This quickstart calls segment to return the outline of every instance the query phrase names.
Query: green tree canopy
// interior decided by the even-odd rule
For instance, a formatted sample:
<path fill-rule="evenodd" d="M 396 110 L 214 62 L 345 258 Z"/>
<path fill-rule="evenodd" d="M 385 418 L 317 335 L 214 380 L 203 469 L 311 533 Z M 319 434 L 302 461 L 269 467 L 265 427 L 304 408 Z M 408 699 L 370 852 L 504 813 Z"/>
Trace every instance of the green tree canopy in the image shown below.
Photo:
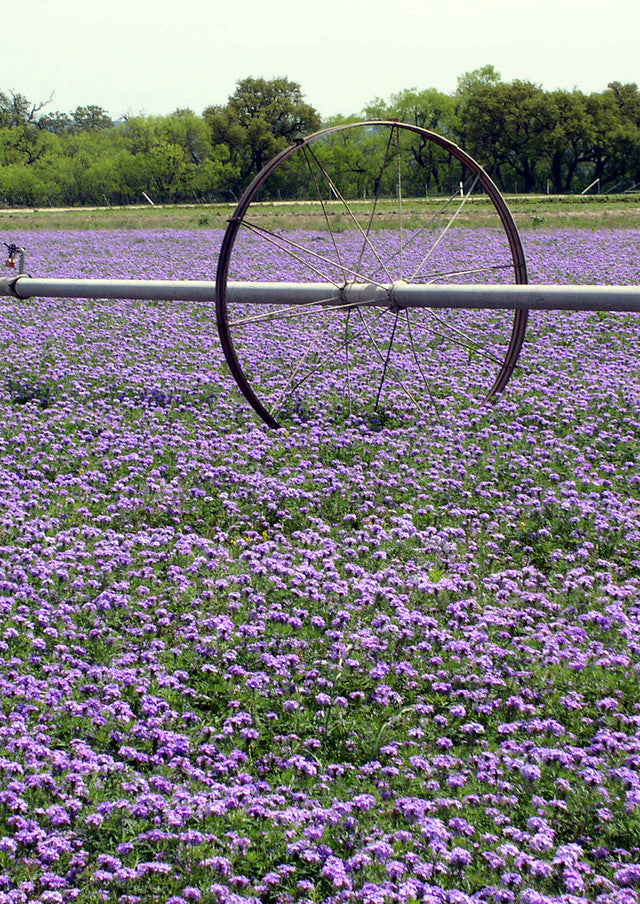
<path fill-rule="evenodd" d="M 166 116 L 135 116 L 115 120 L 96 103 L 78 107 L 71 113 L 47 110 L 51 99 L 34 102 L 16 90 L 0 91 L 0 198 L 7 204 L 78 204 L 139 202 L 144 191 L 158 201 L 226 200 L 238 196 L 254 175 L 280 150 L 321 127 L 320 115 L 305 99 L 299 84 L 284 78 L 252 78 L 241 79 L 225 104 L 207 107 L 201 115 L 183 107 Z M 577 90 L 546 91 L 536 83 L 520 80 L 505 83 L 492 65 L 486 65 L 462 75 L 452 95 L 432 88 L 409 88 L 371 101 L 359 115 L 334 116 L 325 126 L 366 119 L 396 119 L 445 135 L 475 157 L 490 173 L 502 190 L 577 192 L 598 180 L 602 190 L 624 191 L 640 184 L 640 92 L 637 85 L 612 81 L 604 90 L 587 94 Z M 361 197 L 373 192 L 394 193 L 399 176 L 384 166 L 387 153 L 376 130 L 369 131 L 355 146 L 338 133 L 315 151 L 336 176 L 336 182 L 349 197 Z M 455 162 L 433 144 L 404 133 L 410 151 L 409 162 L 400 177 L 406 194 L 447 193 L 456 179 Z M 300 167 L 290 166 L 286 176 L 272 182 L 272 195 L 293 198 L 309 195 L 309 176 L 301 159 Z"/>
<path fill-rule="evenodd" d="M 544 162 L 549 156 L 555 119 L 555 110 L 550 97 L 541 87 L 530 82 L 518 80 L 508 83 L 479 79 L 470 81 L 465 92 L 459 94 L 460 137 L 464 149 L 485 164 L 501 184 L 530 193 L 538 183 Z"/>
<path fill-rule="evenodd" d="M 210 129 L 211 139 L 214 145 L 225 144 L 229 148 L 232 162 L 239 175 L 237 191 L 278 152 L 297 138 L 317 130 L 321 124 L 320 116 L 312 106 L 305 102 L 299 85 L 285 78 L 266 79 L 258 78 L 246 78 L 238 82 L 235 91 L 224 106 L 209 106 L 204 111 L 203 116 Z"/>
<path fill-rule="evenodd" d="M 90 105 L 86 106 L 78 106 L 73 113 L 72 117 L 75 128 L 80 131 L 99 131 L 113 126 L 113 121 L 105 110 L 99 106 L 95 105 Z"/>

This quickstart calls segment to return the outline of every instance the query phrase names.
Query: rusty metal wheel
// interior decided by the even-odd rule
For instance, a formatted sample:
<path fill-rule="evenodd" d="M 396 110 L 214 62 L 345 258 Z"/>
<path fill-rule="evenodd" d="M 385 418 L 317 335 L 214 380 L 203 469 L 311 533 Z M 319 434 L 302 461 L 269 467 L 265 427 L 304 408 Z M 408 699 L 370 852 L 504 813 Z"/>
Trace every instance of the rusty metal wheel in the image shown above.
<path fill-rule="evenodd" d="M 515 224 L 494 182 L 472 158 L 446 138 L 415 126 L 390 121 L 347 124 L 320 131 L 283 150 L 259 173 L 241 197 L 223 239 L 216 276 L 216 316 L 227 364 L 246 399 L 267 425 L 278 426 L 289 419 L 342 418 L 352 415 L 378 418 L 433 417 L 452 395 L 474 402 L 490 399 L 505 387 L 514 370 L 524 340 L 528 311 L 481 311 L 360 305 L 330 297 L 283 305 L 263 303 L 259 282 L 326 283 L 340 290 L 352 286 L 374 287 L 404 284 L 527 282 L 525 259 Z M 293 201 L 300 229 L 281 229 L 277 225 Z M 258 283 L 249 293 L 233 294 L 228 285 L 245 282 Z"/>

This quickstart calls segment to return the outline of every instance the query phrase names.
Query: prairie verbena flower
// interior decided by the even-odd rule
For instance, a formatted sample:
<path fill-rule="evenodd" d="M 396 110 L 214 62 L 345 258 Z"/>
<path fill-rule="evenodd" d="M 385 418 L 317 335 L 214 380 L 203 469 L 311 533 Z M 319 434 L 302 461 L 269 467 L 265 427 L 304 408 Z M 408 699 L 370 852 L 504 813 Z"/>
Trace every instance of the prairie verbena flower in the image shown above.
<path fill-rule="evenodd" d="M 491 408 L 471 406 L 469 389 L 483 363 L 472 355 L 462 385 L 444 368 L 448 402 L 441 414 L 411 412 L 397 384 L 413 352 L 400 344 L 394 366 L 394 416 L 373 424 L 355 411 L 333 424 L 326 408 L 310 418 L 313 399 L 292 406 L 287 431 L 268 433 L 240 406 L 225 373 L 210 308 L 185 303 L 8 301 L 0 316 L 4 350 L 0 450 L 0 683 L 0 801 L 3 805 L 1 901 L 72 901 L 84 890 L 128 904 L 147 901 L 150 887 L 164 900 L 254 902 L 273 894 L 280 900 L 456 902 L 485 900 L 532 904 L 636 904 L 638 896 L 636 817 L 640 796 L 638 655 L 640 386 L 634 356 L 640 328 L 636 317 L 535 314 L 519 374 Z M 221 235 L 162 230 L 31 233 L 33 271 L 63 277 L 118 275 L 150 278 L 211 276 L 211 252 Z M 532 281 L 599 282 L 613 260 L 619 282 L 634 284 L 638 231 L 537 230 L 525 235 Z M 495 241 L 492 231 L 453 225 L 433 251 L 443 272 L 460 271 Z M 300 262 L 267 242 L 267 261 L 248 246 L 242 250 L 243 279 L 260 278 L 266 264 L 279 278 L 300 279 Z M 262 373 L 280 379 L 274 335 L 256 350 Z M 287 318 L 291 348 L 313 356 L 306 322 Z M 343 348 L 322 377 L 344 399 Z M 397 234 L 371 229 L 387 262 L 397 256 Z M 352 378 L 370 380 L 380 355 L 353 364 Z M 323 248 L 328 233 L 290 233 Z M 51 387 L 32 398 L 17 398 L 15 387 Z M 355 264 L 363 247 L 355 232 L 347 236 Z"/>

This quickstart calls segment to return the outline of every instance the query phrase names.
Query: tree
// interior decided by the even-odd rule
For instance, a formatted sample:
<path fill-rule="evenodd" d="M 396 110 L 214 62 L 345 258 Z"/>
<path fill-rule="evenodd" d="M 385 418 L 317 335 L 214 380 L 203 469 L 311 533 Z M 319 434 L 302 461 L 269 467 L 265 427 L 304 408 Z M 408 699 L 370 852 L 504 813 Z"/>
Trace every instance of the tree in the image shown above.
<path fill-rule="evenodd" d="M 620 166 L 618 149 L 624 134 L 624 124 L 622 120 L 620 106 L 614 92 L 607 91 L 589 94 L 586 105 L 591 127 L 590 132 L 590 150 L 589 159 L 594 164 L 590 179 L 598 179 L 603 187 L 607 183 L 614 184 L 624 172 L 626 165 Z"/>
<path fill-rule="evenodd" d="M 445 135 L 450 135 L 456 131 L 456 119 L 455 102 L 452 97 L 432 88 L 419 91 L 413 87 L 391 95 L 388 102 L 378 98 L 366 107 L 364 112 L 368 119 L 394 119 Z"/>
<path fill-rule="evenodd" d="M 419 90 L 412 88 L 393 94 L 388 101 L 377 99 L 365 108 L 366 117 L 372 119 L 392 120 L 415 125 L 448 137 L 455 141 L 459 127 L 455 99 L 433 88 Z M 410 150 L 415 166 L 402 177 L 407 192 L 422 195 L 433 183 L 439 192 L 450 185 L 452 177 L 452 158 L 424 136 L 414 136 L 405 135 L 405 140 L 411 142 Z"/>
<path fill-rule="evenodd" d="M 74 122 L 68 114 L 59 111 L 55 111 L 51 113 L 44 114 L 38 119 L 37 124 L 40 129 L 60 135 L 69 134 L 74 130 Z"/>
<path fill-rule="evenodd" d="M 617 127 L 612 134 L 612 153 L 611 160 L 614 177 L 619 180 L 627 177 L 632 186 L 640 183 L 640 92 L 636 83 L 624 84 L 616 81 L 609 84 L 604 94 L 605 102 L 616 110 Z"/>
<path fill-rule="evenodd" d="M 571 191 L 574 180 L 579 167 L 591 160 L 593 141 L 593 124 L 587 108 L 587 98 L 581 91 L 573 91 L 557 90 L 548 95 L 552 107 L 554 120 L 549 137 L 549 157 L 550 177 L 555 193 L 565 193 Z"/>
<path fill-rule="evenodd" d="M 194 165 L 202 164 L 211 155 L 212 149 L 209 131 L 204 120 L 189 109 L 179 109 L 164 120 L 164 128 L 167 135 L 184 149 L 187 159 Z"/>
<path fill-rule="evenodd" d="M 488 166 L 495 179 L 505 188 L 513 178 L 524 192 L 531 192 L 537 184 L 541 162 L 548 158 L 550 149 L 550 138 L 554 124 L 554 112 L 548 96 L 541 87 L 530 82 L 518 80 L 509 83 L 478 80 L 472 82 L 464 95 L 460 95 L 459 113 L 461 124 L 461 137 L 466 150 Z"/>
<path fill-rule="evenodd" d="M 4 203 L 22 206 L 39 206 L 48 200 L 48 190 L 42 173 L 37 171 L 33 168 L 14 164 L 0 167 L 0 197 Z"/>
<path fill-rule="evenodd" d="M 23 94 L 13 91 L 9 91 L 9 93 L 0 92 L 0 126 L 13 127 L 28 124 L 35 124 L 38 118 L 38 114 L 51 100 L 51 96 L 48 100 L 35 103 L 30 102 Z"/>
<path fill-rule="evenodd" d="M 0 128 L 0 164 L 4 165 L 11 164 L 20 164 L 29 166 L 40 160 L 53 148 L 57 147 L 57 136 L 41 130 L 33 123 L 24 123 L 8 127 Z"/>
<path fill-rule="evenodd" d="M 469 93 L 478 88 L 487 87 L 494 87 L 501 83 L 501 78 L 500 74 L 492 64 L 487 65 L 463 74 L 457 81 L 457 85 L 456 96 L 464 98 Z"/>
<path fill-rule="evenodd" d="M 313 107 L 304 101 L 300 85 L 285 78 L 278 78 L 267 80 L 260 78 L 246 78 L 237 82 L 236 90 L 228 101 L 227 107 L 237 123 L 248 129 L 257 118 L 264 122 L 274 138 L 284 138 L 288 143 L 320 127 L 320 117 Z"/>
<path fill-rule="evenodd" d="M 313 107 L 305 102 L 299 85 L 283 77 L 267 80 L 260 78 L 246 78 L 238 82 L 235 91 L 224 106 L 210 106 L 204 110 L 203 116 L 209 127 L 213 145 L 224 144 L 230 149 L 231 161 L 239 174 L 238 184 L 234 187 L 238 190 L 278 152 L 297 138 L 317 130 L 320 126 L 320 117 Z"/>
<path fill-rule="evenodd" d="M 105 110 L 99 106 L 95 105 L 89 105 L 87 106 L 78 106 L 72 115 L 72 117 L 75 129 L 79 131 L 98 131 L 110 128 L 114 125 L 113 121 Z"/>
<path fill-rule="evenodd" d="M 239 81 L 226 104 L 208 107 L 200 117 L 190 109 L 178 109 L 168 116 L 133 117 L 115 123 L 99 105 L 78 106 L 72 114 L 44 111 L 50 100 L 34 103 L 18 91 L 0 91 L 0 197 L 8 204 L 63 203 L 128 203 L 140 200 L 143 190 L 159 201 L 235 198 L 262 166 L 286 146 L 320 127 L 320 115 L 305 101 L 299 85 L 284 78 L 272 79 L 249 78 Z M 640 91 L 637 85 L 611 82 L 604 91 L 586 95 L 577 90 L 548 92 L 527 81 L 502 82 L 494 66 L 487 65 L 462 75 L 452 97 L 434 89 L 407 89 L 373 101 L 364 109 L 367 118 L 403 121 L 447 136 L 485 164 L 502 189 L 544 190 L 549 179 L 558 193 L 579 190 L 598 178 L 605 189 L 623 190 L 640 183 Z M 316 144 L 313 154 L 334 178 L 334 188 L 350 198 L 373 195 L 395 196 L 400 178 L 404 194 L 422 195 L 425 191 L 450 192 L 459 178 L 457 159 L 406 129 L 396 135 L 410 158 L 399 174 L 393 148 L 375 127 L 364 131 L 354 143 L 341 131 Z M 307 198 L 311 188 L 306 155 L 296 155 L 269 180 L 268 197 Z M 337 125 L 360 120 L 361 116 L 336 116 L 327 125 Z"/>

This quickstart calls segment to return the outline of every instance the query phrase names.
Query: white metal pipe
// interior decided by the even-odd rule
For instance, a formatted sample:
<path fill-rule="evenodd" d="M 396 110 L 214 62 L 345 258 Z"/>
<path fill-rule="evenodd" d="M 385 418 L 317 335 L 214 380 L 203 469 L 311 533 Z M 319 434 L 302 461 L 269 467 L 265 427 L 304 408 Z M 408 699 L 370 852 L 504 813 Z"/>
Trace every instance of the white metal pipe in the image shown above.
<path fill-rule="evenodd" d="M 392 291 L 392 299 L 399 308 L 419 307 L 481 309 L 512 309 L 589 311 L 640 312 L 640 286 L 514 285 L 417 285 L 404 283 L 396 285 Z"/>
<path fill-rule="evenodd" d="M 207 281 L 194 281 L 184 282 L 144 280 L 72 279 L 56 279 L 24 277 L 0 281 L 0 292 L 24 299 L 35 297 L 78 298 L 110 298 L 117 299 L 211 301 L 215 300 L 215 283 Z M 8 292 L 2 289 L 4 283 L 13 283 Z"/>
<path fill-rule="evenodd" d="M 74 279 L 45 279 L 26 277 L 0 279 L 0 295 L 10 295 L 24 299 L 35 297 L 130 299 L 142 300 L 172 300 L 214 302 L 215 298 L 215 281 L 205 281 Z M 276 305 L 336 301 L 340 296 L 340 292 L 333 284 L 311 283 L 236 282 L 228 284 L 227 297 L 235 302 L 259 302 Z"/>
<path fill-rule="evenodd" d="M 386 286 L 361 283 L 340 288 L 328 283 L 232 282 L 227 285 L 226 298 L 233 303 L 251 302 L 269 305 L 348 304 L 397 308 L 434 308 L 564 310 L 581 311 L 640 312 L 640 286 L 477 285 L 429 284 L 410 284 L 400 281 Z M 211 281 L 42 279 L 25 276 L 0 278 L 0 295 L 26 299 L 31 297 L 98 298 L 211 302 L 215 301 L 215 283 Z"/>

